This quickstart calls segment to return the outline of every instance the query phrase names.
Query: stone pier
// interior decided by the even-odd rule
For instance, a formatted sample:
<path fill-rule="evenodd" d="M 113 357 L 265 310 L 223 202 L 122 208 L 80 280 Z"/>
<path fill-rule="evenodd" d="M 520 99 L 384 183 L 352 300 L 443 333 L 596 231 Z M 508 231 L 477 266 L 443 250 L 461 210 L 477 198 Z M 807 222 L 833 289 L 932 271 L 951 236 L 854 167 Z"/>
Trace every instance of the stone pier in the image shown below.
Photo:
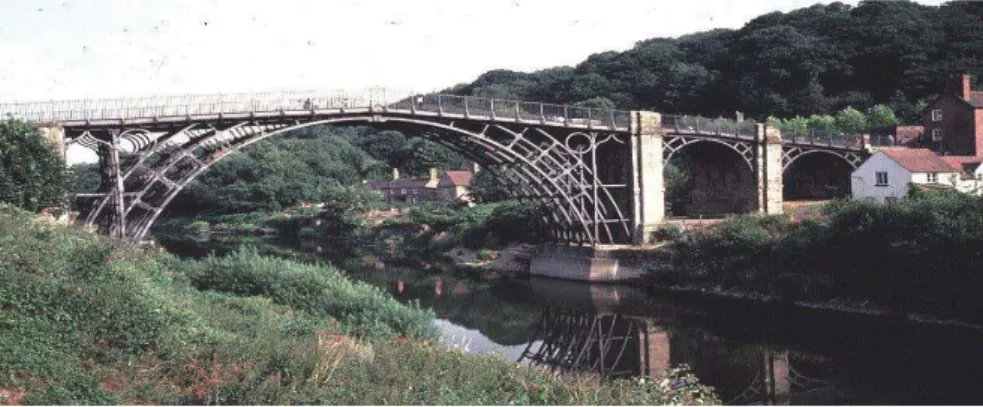
<path fill-rule="evenodd" d="M 530 275 L 571 280 L 599 282 L 609 282 L 636 279 L 644 276 L 648 269 L 668 264 L 670 260 L 652 253 L 629 246 L 602 245 L 594 246 L 577 246 L 557 244 L 545 244 L 540 246 L 532 257 L 530 265 Z"/>
<path fill-rule="evenodd" d="M 763 124 L 758 124 L 755 141 L 755 172 L 757 195 L 757 209 L 759 213 L 768 214 L 779 214 L 783 212 L 782 206 L 783 200 L 783 176 L 782 143 L 780 129 L 769 127 Z"/>
<path fill-rule="evenodd" d="M 632 242 L 636 245 L 648 243 L 653 232 L 657 230 L 664 221 L 665 213 L 665 190 L 663 168 L 663 139 L 664 131 L 661 125 L 661 115 L 653 112 L 639 111 L 633 111 L 631 125 L 632 196 L 633 218 Z"/>

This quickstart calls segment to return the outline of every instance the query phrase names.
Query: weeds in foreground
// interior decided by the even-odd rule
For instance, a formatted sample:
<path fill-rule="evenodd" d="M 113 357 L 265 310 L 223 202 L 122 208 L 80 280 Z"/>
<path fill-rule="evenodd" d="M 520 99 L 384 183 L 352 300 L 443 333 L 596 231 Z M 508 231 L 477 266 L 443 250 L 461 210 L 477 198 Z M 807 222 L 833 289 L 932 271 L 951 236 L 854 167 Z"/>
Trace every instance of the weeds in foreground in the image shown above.
<path fill-rule="evenodd" d="M 0 372 L 0 404 L 495 404 L 717 404 L 710 388 L 697 385 L 678 386 L 661 382 L 624 381 L 601 383 L 596 377 L 573 375 L 561 378 L 540 370 L 522 367 L 495 357 L 478 357 L 443 347 L 430 340 L 429 311 L 404 306 L 369 286 L 352 283 L 334 268 L 267 258 L 246 249 L 225 258 L 184 261 L 152 250 L 117 244 L 103 238 L 41 222 L 28 213 L 0 205 Z"/>

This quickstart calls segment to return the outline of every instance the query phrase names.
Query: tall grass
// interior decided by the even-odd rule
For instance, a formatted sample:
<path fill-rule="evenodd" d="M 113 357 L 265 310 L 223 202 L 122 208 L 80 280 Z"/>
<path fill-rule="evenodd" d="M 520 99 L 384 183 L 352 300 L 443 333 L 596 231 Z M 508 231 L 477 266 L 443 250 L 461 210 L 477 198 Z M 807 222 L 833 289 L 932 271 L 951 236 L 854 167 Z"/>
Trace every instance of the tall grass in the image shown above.
<path fill-rule="evenodd" d="M 624 381 L 604 383 L 590 376 L 557 377 L 541 370 L 520 367 L 498 358 L 470 356 L 426 340 L 434 334 L 427 323 L 432 314 L 416 307 L 406 307 L 366 285 L 349 282 L 337 269 L 263 257 L 251 250 L 242 250 L 228 257 L 185 262 L 154 250 L 119 244 L 83 232 L 47 224 L 22 211 L 0 206 L 0 373 L 0 404 L 428 404 L 614 404 L 717 403 L 710 389 L 694 384 L 692 376 L 683 375 L 664 381 Z"/>

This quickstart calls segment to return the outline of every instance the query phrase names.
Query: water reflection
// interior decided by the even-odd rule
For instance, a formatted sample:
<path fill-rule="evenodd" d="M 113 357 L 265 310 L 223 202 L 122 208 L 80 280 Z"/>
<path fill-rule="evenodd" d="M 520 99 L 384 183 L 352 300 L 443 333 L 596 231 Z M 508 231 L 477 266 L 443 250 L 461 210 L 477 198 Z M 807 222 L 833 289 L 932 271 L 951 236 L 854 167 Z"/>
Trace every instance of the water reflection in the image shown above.
<path fill-rule="evenodd" d="M 610 377 L 641 375 L 659 376 L 667 369 L 685 364 L 706 384 L 714 386 L 721 399 L 728 404 L 978 404 L 983 401 L 983 388 L 976 383 L 983 374 L 983 353 L 977 351 L 983 339 L 979 331 L 967 328 L 914 326 L 880 318 L 772 305 L 751 305 L 741 302 L 695 298 L 655 296 L 627 286 L 588 284 L 545 279 L 481 282 L 462 275 L 393 268 L 381 263 L 348 270 L 351 277 L 381 287 L 401 301 L 415 301 L 436 312 L 445 344 L 467 348 L 472 353 L 497 355 L 550 369 L 592 371 Z"/>

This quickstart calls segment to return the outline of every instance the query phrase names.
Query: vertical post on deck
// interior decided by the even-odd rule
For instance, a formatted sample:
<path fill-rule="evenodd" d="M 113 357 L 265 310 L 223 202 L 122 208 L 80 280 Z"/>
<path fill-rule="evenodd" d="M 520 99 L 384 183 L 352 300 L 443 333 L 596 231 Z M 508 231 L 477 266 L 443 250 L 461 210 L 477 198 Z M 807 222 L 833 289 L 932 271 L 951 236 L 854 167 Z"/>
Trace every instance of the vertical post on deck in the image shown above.
<path fill-rule="evenodd" d="M 652 234 L 664 221 L 665 213 L 665 196 L 663 174 L 663 130 L 661 124 L 661 115 L 655 112 L 639 111 L 631 111 L 632 205 L 632 244 L 640 245 L 649 242 Z"/>

